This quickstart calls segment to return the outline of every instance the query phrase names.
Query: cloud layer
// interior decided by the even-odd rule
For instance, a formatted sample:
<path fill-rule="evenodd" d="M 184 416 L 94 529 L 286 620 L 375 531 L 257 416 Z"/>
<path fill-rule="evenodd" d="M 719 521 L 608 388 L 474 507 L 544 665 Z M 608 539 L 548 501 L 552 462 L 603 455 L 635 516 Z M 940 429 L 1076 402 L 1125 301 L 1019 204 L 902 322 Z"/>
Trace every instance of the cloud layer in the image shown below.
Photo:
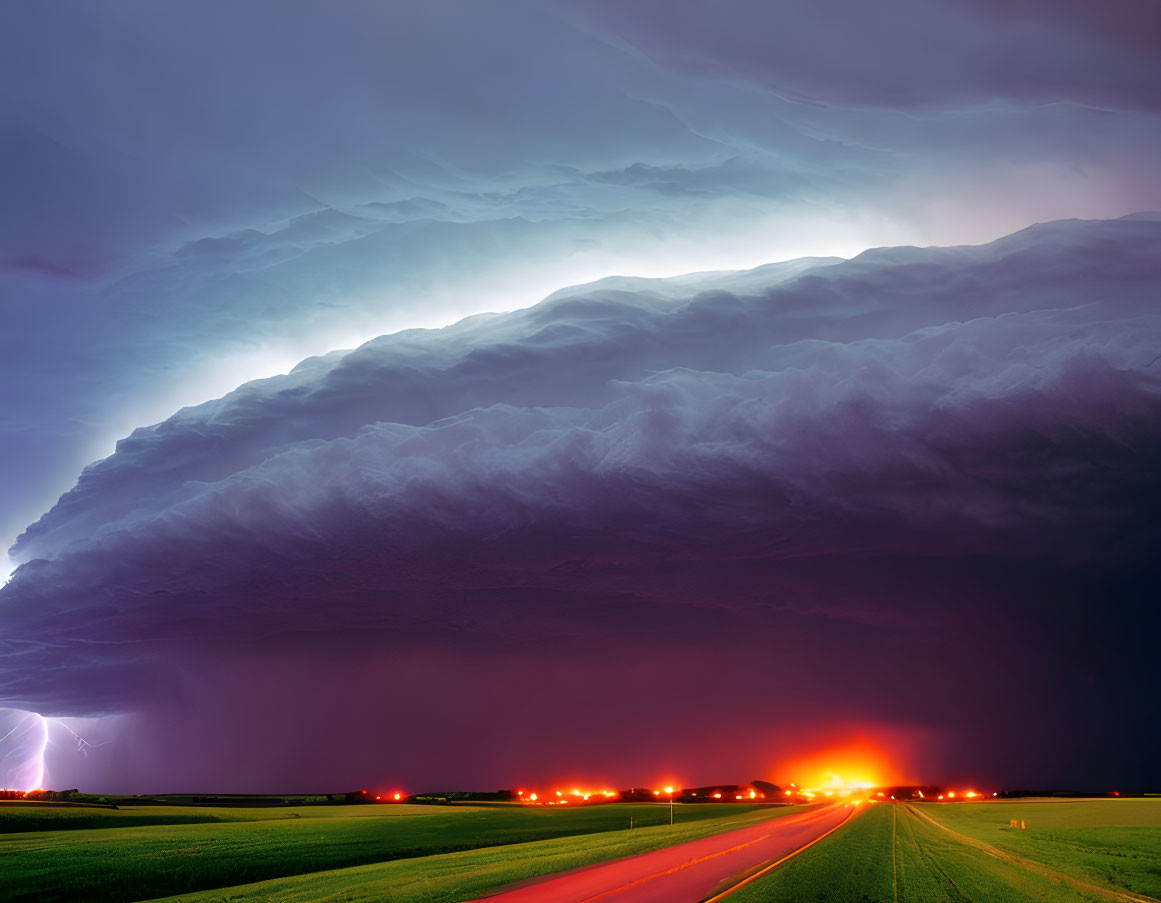
<path fill-rule="evenodd" d="M 1031 222 L 1068 216 L 1105 217 L 1160 207 L 1156 13 L 1147 1 L 1120 0 L 1095 12 L 1075 3 L 763 3 L 683 4 L 443 0 L 387 8 L 361 2 L 205 4 L 166 10 L 137 0 L 113 0 L 96 7 L 43 3 L 0 10 L 0 76 L 14 88 L 0 96 L 5 165 L 0 175 L 0 364 L 6 386 L 0 449 L 0 536 L 7 542 L 128 431 L 301 359 L 409 326 L 444 324 L 469 314 L 530 304 L 557 286 L 617 272 L 659 275 L 697 268 L 739 267 L 806 254 L 848 254 L 878 244 L 981 241 Z"/>
<path fill-rule="evenodd" d="M 347 353 L 328 354 L 132 433 L 19 539 L 14 555 L 26 562 L 0 594 L 3 627 L 0 700 L 52 716 L 152 711 L 154 745 L 182 741 L 207 782 L 224 735 L 234 737 L 257 707 L 299 724 L 347 712 L 318 744 L 295 730 L 295 751 L 275 753 L 252 737 L 250 779 L 323 767 L 333 746 L 388 744 L 392 726 L 360 723 L 354 710 L 406 712 L 412 724 L 426 711 L 491 712 L 503 721 L 550 705 L 549 694 L 585 713 L 597 759 L 610 772 L 626 763 L 603 749 L 630 720 L 645 749 L 677 706 L 718 712 L 741 735 L 744 713 L 763 707 L 762 743 L 788 742 L 793 721 L 891 725 L 941 739 L 947 769 L 980 768 L 996 780 L 1028 775 L 1078 704 L 1128 716 L 1147 700 L 1141 640 L 1156 618 L 1143 604 L 1158 536 L 1161 439 L 1161 320 L 1157 312 L 1161 218 L 1142 216 L 1112 221 L 1047 223 L 980 247 L 874 249 L 849 261 L 807 260 L 740 273 L 653 280 L 616 279 L 559 292 L 530 309 L 384 336 Z M 1143 778 L 1146 761 L 1092 733 L 1054 757 L 1060 776 Z M 384 759 L 399 772 L 433 778 L 454 768 L 457 754 L 394 745 Z M 497 742 L 483 741 L 479 779 L 519 779 Z M 681 656 L 699 657 L 710 676 L 659 679 Z M 690 739 L 689 755 L 709 768 L 725 765 L 706 740 Z M 987 742 L 1020 735 L 1026 760 L 1005 759 Z"/>

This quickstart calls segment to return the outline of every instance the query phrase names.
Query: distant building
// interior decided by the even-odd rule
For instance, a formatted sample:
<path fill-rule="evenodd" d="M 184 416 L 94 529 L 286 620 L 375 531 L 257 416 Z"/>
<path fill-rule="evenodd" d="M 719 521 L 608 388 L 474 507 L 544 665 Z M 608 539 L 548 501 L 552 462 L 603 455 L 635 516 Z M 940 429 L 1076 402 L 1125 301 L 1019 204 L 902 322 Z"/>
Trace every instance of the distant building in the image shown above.
<path fill-rule="evenodd" d="M 682 802 L 729 802 L 774 800 L 781 789 L 776 785 L 761 781 L 744 784 L 713 785 L 683 789 L 678 799 Z"/>

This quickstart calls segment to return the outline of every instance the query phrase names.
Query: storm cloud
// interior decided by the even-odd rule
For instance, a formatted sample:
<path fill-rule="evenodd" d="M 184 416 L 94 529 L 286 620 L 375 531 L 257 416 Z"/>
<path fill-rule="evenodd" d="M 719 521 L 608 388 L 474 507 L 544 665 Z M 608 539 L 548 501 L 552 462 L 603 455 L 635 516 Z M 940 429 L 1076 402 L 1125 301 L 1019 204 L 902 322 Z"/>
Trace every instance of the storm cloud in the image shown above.
<path fill-rule="evenodd" d="M 1 534 L 6 544 L 129 430 L 318 354 L 412 326 L 442 325 L 482 311 L 526 306 L 559 286 L 616 272 L 665 276 L 695 268 L 736 268 L 808 254 L 849 255 L 878 244 L 979 242 L 1039 220 L 1115 216 L 1161 206 L 1156 12 L 1149 3 L 1121 0 L 1094 10 L 1077 3 L 766 3 L 438 2 L 403 4 L 269 2 L 166 5 L 117 0 L 96 6 L 64 2 L 10 5 L 0 12 L 0 127 L 4 164 L 0 171 L 0 366 L 4 367 Z"/>
<path fill-rule="evenodd" d="M 520 715 L 559 706 L 587 725 L 566 767 L 627 768 L 608 746 L 620 730 L 651 752 L 676 712 L 712 709 L 733 733 L 770 748 L 819 723 L 876 725 L 925 737 L 946 772 L 1030 780 L 1052 750 L 1052 778 L 1142 780 L 1147 754 L 1082 731 L 1067 751 L 1053 747 L 1077 707 L 1099 709 L 1112 724 L 1150 704 L 1145 636 L 1157 623 L 1147 599 L 1159 534 L 1161 217 L 1142 215 L 1115 220 L 1049 222 L 979 247 L 873 249 L 847 261 L 822 258 L 664 280 L 617 278 L 562 291 L 523 311 L 473 317 L 445 329 L 403 331 L 317 358 L 131 433 L 19 538 L 12 555 L 24 563 L 1 591 L 0 696 L 8 706 L 54 716 L 149 712 L 138 741 L 170 750 L 144 766 L 156 783 L 170 773 L 271 784 L 307 770 L 339 780 L 373 765 L 370 751 L 335 764 L 331 749 L 381 750 L 380 766 L 426 780 L 452 773 L 502 781 L 543 768 L 543 738 Z M 489 713 L 523 739 L 480 740 L 477 760 L 456 764 L 452 729 Z M 707 771 L 745 758 L 697 736 L 684 720 L 686 760 Z M 256 717 L 268 738 L 282 719 L 331 727 L 297 734 L 292 751 L 245 733 Z M 394 724 L 418 722 L 425 712 L 446 712 L 422 744 L 394 745 Z M 684 657 L 729 681 L 671 672 Z M 747 734 L 740 723 L 759 708 L 771 716 Z M 249 750 L 244 765 L 223 753 L 227 742 Z M 393 712 L 382 722 L 356 712 Z"/>

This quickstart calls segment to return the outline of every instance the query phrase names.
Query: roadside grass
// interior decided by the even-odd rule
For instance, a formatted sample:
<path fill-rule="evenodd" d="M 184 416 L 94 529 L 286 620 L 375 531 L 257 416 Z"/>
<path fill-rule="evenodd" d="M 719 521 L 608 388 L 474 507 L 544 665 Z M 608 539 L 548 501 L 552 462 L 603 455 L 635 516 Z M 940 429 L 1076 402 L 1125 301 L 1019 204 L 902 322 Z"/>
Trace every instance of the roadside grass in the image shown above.
<path fill-rule="evenodd" d="M 166 898 L 167 903 L 317 903 L 457 903 L 491 893 L 509 884 L 642 853 L 740 828 L 758 821 L 803 811 L 804 807 L 788 807 L 725 816 L 717 805 L 705 808 L 718 817 L 701 821 L 556 839 L 382 863 L 292 877 Z"/>
<path fill-rule="evenodd" d="M 727 898 L 732 903 L 949 903 L 976 900 L 992 903 L 1076 903 L 1109 902 L 1115 898 L 1076 888 L 1063 880 L 995 857 L 951 835 L 921 817 L 904 804 L 874 804 L 834 834 Z"/>
<path fill-rule="evenodd" d="M 0 834 L 0 901 L 135 901 L 351 866 L 576 835 L 622 830 L 632 817 L 637 827 L 668 824 L 668 807 L 655 804 L 612 804 L 570 809 L 505 807 L 369 806 L 345 807 L 352 815 L 318 814 L 318 807 L 303 807 L 299 817 L 259 818 L 261 809 L 233 810 L 234 820 L 206 824 L 156 825 Z M 762 807 L 745 804 L 675 807 L 676 832 L 686 823 L 721 822 L 724 816 L 751 812 Z M 283 817 L 294 814 L 281 808 L 272 811 Z M 795 809 L 765 809 L 771 815 Z M 114 816 L 131 810 L 108 810 Z M 207 814 L 199 808 L 190 815 Z M 410 813 L 398 818 L 400 809 Z"/>
<path fill-rule="evenodd" d="M 123 828 L 156 825 L 204 824 L 241 821 L 263 821 L 298 818 L 416 816 L 446 813 L 448 807 L 379 804 L 362 806 L 349 805 L 284 807 L 223 807 L 164 805 L 126 806 L 118 809 L 61 805 L 49 803 L 33 805 L 0 802 L 0 834 L 36 831 L 52 831 L 106 828 Z"/>
<path fill-rule="evenodd" d="M 950 829 L 1003 850 L 1073 876 L 1152 897 L 1161 897 L 1161 799 L 1127 799 L 1059 800 L 1021 800 L 924 806 L 923 812 Z M 1008 826 L 1011 819 L 1025 822 L 1025 830 Z"/>

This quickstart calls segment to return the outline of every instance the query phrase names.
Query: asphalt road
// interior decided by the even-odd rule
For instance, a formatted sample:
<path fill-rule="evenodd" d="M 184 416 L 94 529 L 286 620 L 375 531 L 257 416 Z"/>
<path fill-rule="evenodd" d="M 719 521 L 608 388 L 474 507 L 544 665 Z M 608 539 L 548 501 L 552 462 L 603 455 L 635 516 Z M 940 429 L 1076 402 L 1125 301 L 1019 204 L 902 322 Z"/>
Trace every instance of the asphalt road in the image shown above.
<path fill-rule="evenodd" d="M 789 856 L 840 825 L 857 810 L 849 804 L 837 804 L 795 815 L 785 816 L 740 829 L 659 850 L 551 876 L 486 898 L 489 903 L 584 903 L 588 901 L 608 901 L 612 903 L 699 903 L 733 886 L 749 872 Z"/>

